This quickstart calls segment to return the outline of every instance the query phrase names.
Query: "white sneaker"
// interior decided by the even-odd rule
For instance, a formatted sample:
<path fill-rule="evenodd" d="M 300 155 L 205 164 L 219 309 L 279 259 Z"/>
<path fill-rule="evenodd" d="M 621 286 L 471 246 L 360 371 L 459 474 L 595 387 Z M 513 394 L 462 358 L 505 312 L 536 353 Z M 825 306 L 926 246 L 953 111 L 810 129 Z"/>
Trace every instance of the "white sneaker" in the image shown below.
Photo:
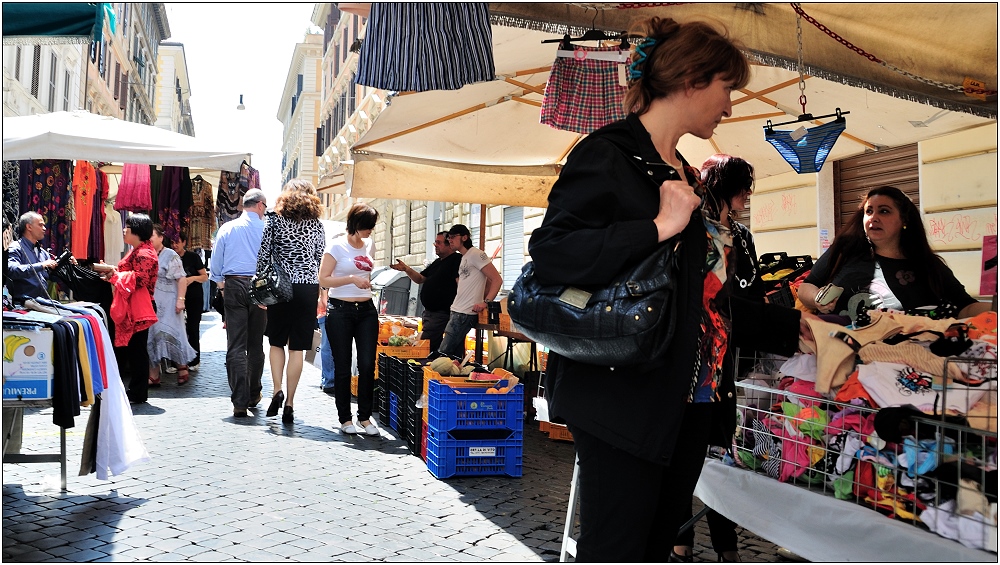
<path fill-rule="evenodd" d="M 341 428 L 341 432 L 346 434 L 353 435 L 360 434 L 363 430 L 359 429 L 353 422 L 345 424 L 342 424 Z"/>
<path fill-rule="evenodd" d="M 165 370 L 166 373 L 171 374 L 175 374 L 179 371 L 176 367 L 169 365 L 168 365 Z"/>
<path fill-rule="evenodd" d="M 199 368 L 199 364 L 194 364 L 188 366 L 189 371 L 197 371 Z"/>

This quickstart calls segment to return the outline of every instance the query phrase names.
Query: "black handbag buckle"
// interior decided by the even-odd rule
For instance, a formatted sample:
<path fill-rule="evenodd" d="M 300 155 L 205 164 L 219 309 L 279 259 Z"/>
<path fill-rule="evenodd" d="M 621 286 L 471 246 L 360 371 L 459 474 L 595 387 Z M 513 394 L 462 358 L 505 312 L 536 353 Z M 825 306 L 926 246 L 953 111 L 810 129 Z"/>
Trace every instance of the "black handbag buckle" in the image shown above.
<path fill-rule="evenodd" d="M 640 286 L 637 282 L 633 281 L 626 281 L 625 285 L 628 291 L 631 296 L 640 296 L 643 294 L 642 290 Z"/>

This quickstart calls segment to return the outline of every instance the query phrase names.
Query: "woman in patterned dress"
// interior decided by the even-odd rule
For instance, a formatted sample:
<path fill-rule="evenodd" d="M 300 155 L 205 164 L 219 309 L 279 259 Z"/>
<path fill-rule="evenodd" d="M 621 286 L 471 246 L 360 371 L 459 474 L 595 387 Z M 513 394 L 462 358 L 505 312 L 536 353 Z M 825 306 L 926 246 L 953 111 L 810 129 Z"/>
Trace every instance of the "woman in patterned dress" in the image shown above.
<path fill-rule="evenodd" d="M 183 314 L 185 310 L 186 290 L 189 282 L 180 257 L 169 245 L 169 240 L 165 239 L 163 225 L 154 224 L 151 242 L 158 255 L 158 274 L 154 294 L 158 320 L 150 329 L 147 344 L 150 362 L 149 384 L 157 387 L 160 383 L 160 360 L 168 360 L 177 364 L 177 385 L 183 385 L 188 381 L 189 375 L 188 363 L 196 357 L 197 353 L 188 342 Z"/>
<path fill-rule="evenodd" d="M 270 346 L 269 359 L 274 391 L 266 416 L 276 416 L 283 403 L 282 423 L 293 423 L 293 401 L 303 365 L 304 351 L 312 347 L 312 340 L 321 304 L 319 295 L 318 272 L 326 239 L 324 229 L 320 221 L 321 203 L 316 190 L 310 182 L 302 179 L 292 179 L 284 187 L 275 204 L 275 212 L 267 215 L 257 266 L 258 273 L 268 264 L 277 264 L 289 275 L 294 291 L 290 301 L 269 306 L 265 333 L 268 337 Z M 287 373 L 287 396 L 282 390 L 283 373 Z"/>

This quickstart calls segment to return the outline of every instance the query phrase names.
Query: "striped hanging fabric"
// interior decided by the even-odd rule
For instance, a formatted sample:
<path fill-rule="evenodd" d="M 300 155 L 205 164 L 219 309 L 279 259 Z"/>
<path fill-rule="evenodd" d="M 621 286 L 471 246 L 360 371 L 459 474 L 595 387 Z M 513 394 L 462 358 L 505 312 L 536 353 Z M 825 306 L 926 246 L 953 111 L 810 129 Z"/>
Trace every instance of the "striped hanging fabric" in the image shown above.
<path fill-rule="evenodd" d="M 494 80 L 495 72 L 488 8 L 486 3 L 386 3 L 372 3 L 367 27 L 359 55 L 359 63 L 355 80 L 357 84 L 393 91 L 455 90 L 472 83 Z"/>

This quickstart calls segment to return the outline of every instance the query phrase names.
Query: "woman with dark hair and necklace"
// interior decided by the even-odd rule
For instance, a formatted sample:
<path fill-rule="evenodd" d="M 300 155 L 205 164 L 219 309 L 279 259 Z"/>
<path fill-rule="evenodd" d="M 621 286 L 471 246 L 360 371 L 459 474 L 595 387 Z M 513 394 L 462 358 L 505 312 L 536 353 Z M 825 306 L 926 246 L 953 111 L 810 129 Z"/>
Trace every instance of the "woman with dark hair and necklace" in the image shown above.
<path fill-rule="evenodd" d="M 754 182 L 754 167 L 742 158 L 717 153 L 709 158 L 701 166 L 701 179 L 710 197 L 714 199 L 719 210 L 721 223 L 731 232 L 735 267 L 732 296 L 764 302 L 764 288 L 758 276 L 758 261 L 753 238 L 748 227 L 736 220 L 737 213 L 745 210 Z M 718 387 L 720 402 L 713 403 L 714 413 L 709 440 L 710 445 L 727 448 L 731 445 L 736 426 L 736 396 L 734 367 L 738 361 L 728 349 L 723 365 Z M 735 523 L 713 510 L 706 514 L 712 545 L 720 561 L 730 562 L 741 561 L 738 551 Z M 693 557 L 694 526 L 678 534 L 670 559 L 671 562 L 691 562 Z M 689 501 L 682 524 L 692 518 L 692 508 Z"/>

